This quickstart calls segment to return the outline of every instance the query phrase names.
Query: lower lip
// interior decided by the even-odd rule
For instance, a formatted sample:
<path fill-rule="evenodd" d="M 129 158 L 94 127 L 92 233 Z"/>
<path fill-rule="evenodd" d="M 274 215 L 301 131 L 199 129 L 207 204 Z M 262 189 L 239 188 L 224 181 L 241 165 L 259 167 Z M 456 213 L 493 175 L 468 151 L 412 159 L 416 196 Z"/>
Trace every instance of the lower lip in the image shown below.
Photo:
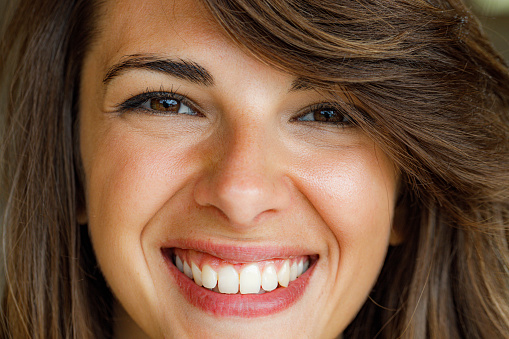
<path fill-rule="evenodd" d="M 186 299 L 193 305 L 210 314 L 222 317 L 232 317 L 253 318 L 271 315 L 287 309 L 299 300 L 303 295 L 308 284 L 315 265 L 311 265 L 310 268 L 297 279 L 290 283 L 288 287 L 280 287 L 273 291 L 262 294 L 224 294 L 215 292 L 199 286 L 177 269 L 169 257 L 165 256 L 164 257 L 170 272 Z"/>

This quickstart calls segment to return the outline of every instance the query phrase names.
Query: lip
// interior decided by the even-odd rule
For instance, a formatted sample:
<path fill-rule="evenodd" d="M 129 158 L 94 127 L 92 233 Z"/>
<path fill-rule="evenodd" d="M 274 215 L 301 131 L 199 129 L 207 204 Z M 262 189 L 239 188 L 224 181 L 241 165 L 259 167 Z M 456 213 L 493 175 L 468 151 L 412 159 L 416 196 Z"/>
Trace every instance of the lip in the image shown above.
<path fill-rule="evenodd" d="M 303 296 L 312 275 L 316 262 L 316 255 L 311 255 L 312 260 L 308 269 L 297 279 L 290 283 L 288 287 L 280 287 L 273 291 L 262 294 L 224 294 L 212 291 L 197 285 L 177 268 L 172 261 L 172 247 L 192 249 L 210 254 L 228 262 L 248 262 L 259 261 L 277 258 L 284 258 L 299 255 L 306 255 L 300 251 L 292 251 L 288 248 L 264 247 L 238 247 L 226 245 L 218 245 L 207 242 L 204 246 L 199 246 L 195 243 L 187 243 L 185 247 L 177 246 L 160 248 L 170 275 L 175 281 L 181 292 L 188 302 L 209 314 L 220 317 L 230 317 L 253 318 L 271 315 L 287 309 L 294 304 Z"/>
<path fill-rule="evenodd" d="M 240 246 L 229 244 L 210 241 L 176 240 L 175 241 L 167 242 L 159 246 L 162 249 L 177 248 L 193 250 L 206 253 L 233 264 L 238 263 L 244 263 L 276 259 L 282 259 L 297 256 L 302 256 L 306 255 L 315 256 L 317 255 L 303 248 L 297 247 L 274 246 L 266 245 L 244 245 Z"/>

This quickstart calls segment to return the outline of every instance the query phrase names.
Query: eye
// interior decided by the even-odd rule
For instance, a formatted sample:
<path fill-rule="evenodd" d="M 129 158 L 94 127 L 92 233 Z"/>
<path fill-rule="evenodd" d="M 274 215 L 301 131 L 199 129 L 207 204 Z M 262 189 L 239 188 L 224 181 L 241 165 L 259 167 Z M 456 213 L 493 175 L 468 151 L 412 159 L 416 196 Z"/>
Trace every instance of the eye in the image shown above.
<path fill-rule="evenodd" d="M 192 103 L 185 97 L 176 93 L 164 92 L 147 92 L 135 96 L 127 100 L 119 105 L 119 111 L 123 112 L 130 111 L 140 111 L 155 115 L 175 115 L 180 114 L 197 116 L 200 115 L 197 110 L 192 108 Z"/>
<path fill-rule="evenodd" d="M 316 106 L 311 107 L 306 113 L 295 119 L 298 121 L 305 121 L 327 123 L 335 124 L 340 125 L 349 125 L 353 123 L 352 119 L 350 117 L 347 113 L 343 111 L 339 108 L 321 104 Z"/>
<path fill-rule="evenodd" d="M 163 112 L 173 114 L 180 114 L 197 115 L 190 107 L 186 105 L 180 100 L 173 98 L 151 98 L 141 105 L 141 109 L 142 108 L 159 112 Z"/>

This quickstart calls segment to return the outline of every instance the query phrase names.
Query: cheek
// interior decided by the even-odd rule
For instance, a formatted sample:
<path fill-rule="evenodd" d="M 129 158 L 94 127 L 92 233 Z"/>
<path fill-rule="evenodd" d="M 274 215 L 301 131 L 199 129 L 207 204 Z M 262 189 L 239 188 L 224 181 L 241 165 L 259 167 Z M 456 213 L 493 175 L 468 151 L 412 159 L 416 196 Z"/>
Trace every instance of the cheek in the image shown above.
<path fill-rule="evenodd" d="M 153 215 L 191 178 L 198 167 L 200 161 L 200 150 L 191 138 L 184 140 L 177 138 L 171 141 L 158 139 L 130 129 L 117 122 L 109 129 L 87 138 L 86 134 L 82 146 L 82 156 L 85 170 L 87 191 L 87 208 L 90 221 L 96 220 L 110 223 L 113 229 L 121 227 L 123 231 L 140 231 Z"/>
<path fill-rule="evenodd" d="M 316 156 L 300 163 L 299 172 L 301 188 L 309 202 L 318 213 L 326 226 L 324 237 L 328 242 L 327 273 L 335 279 L 328 296 L 332 300 L 339 300 L 337 309 L 356 309 L 362 305 L 377 277 L 383 263 L 388 246 L 395 196 L 396 176 L 394 167 L 381 151 L 373 147 L 362 147 L 346 151 Z M 345 318 L 345 313 L 337 316 Z"/>
<path fill-rule="evenodd" d="M 89 211 L 101 213 L 96 217 L 100 220 L 108 220 L 112 218 L 119 218 L 117 221 L 126 226 L 143 224 L 164 201 L 168 193 L 179 180 L 183 180 L 181 173 L 185 172 L 183 167 L 185 151 L 173 150 L 171 156 L 167 154 L 158 152 L 154 146 L 137 147 L 137 143 L 143 143 L 142 138 L 131 137 L 124 138 L 120 141 L 106 139 L 107 146 L 99 147 L 93 162 L 90 166 L 87 177 L 88 190 Z"/>
<path fill-rule="evenodd" d="M 366 147 L 360 147 L 344 153 L 316 155 L 308 161 L 300 162 L 298 175 L 302 180 L 303 190 L 313 206 L 319 213 L 339 241 L 346 245 L 372 235 L 383 235 L 384 231 L 388 231 L 393 212 L 395 193 L 396 179 L 395 170 L 391 163 L 379 149 Z M 386 240 L 383 236 L 378 238 Z"/>
<path fill-rule="evenodd" d="M 198 156 L 192 145 L 184 148 L 185 143 L 179 142 L 174 145 L 165 142 L 163 146 L 155 140 L 131 131 L 126 131 L 116 125 L 105 131 L 101 131 L 100 138 L 83 133 L 82 154 L 86 178 L 88 225 L 94 250 L 101 270 L 117 298 L 125 303 L 126 309 L 143 309 L 146 304 L 156 304 L 157 299 L 146 261 L 146 255 L 142 247 L 143 234 L 150 220 L 165 203 L 172 198 L 192 175 L 195 162 L 192 158 Z M 146 313 L 144 322 L 150 323 L 150 318 L 156 316 Z"/>

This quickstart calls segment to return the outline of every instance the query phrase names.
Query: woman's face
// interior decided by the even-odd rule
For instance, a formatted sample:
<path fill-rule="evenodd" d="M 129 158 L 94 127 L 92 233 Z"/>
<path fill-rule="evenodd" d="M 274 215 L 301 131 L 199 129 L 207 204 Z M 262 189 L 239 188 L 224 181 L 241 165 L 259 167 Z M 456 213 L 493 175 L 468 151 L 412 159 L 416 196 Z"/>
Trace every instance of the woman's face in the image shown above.
<path fill-rule="evenodd" d="M 202 5 L 196 1 L 126 1 L 106 1 L 98 29 L 99 35 L 86 58 L 83 71 L 80 113 L 81 155 L 85 172 L 88 227 L 98 263 L 116 299 L 118 338 L 139 337 L 143 333 L 154 338 L 217 337 L 331 337 L 341 332 L 353 318 L 365 300 L 381 268 L 390 239 L 397 178 L 395 166 L 371 139 L 326 101 L 321 92 L 306 86 L 295 86 L 299 79 L 266 65 L 239 48 L 222 32 Z"/>

